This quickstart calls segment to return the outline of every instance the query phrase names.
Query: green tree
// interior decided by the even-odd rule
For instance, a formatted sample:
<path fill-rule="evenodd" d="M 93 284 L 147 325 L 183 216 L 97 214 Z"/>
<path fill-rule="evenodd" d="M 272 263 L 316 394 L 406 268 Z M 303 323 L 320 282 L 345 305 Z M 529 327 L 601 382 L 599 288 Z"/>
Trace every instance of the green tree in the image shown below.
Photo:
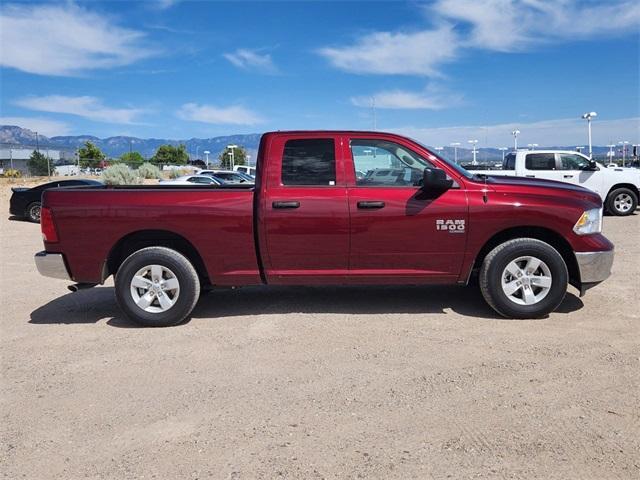
<path fill-rule="evenodd" d="M 49 159 L 45 155 L 38 151 L 34 151 L 27 162 L 27 166 L 31 174 L 35 176 L 44 176 L 49 175 Z"/>
<path fill-rule="evenodd" d="M 232 169 L 231 160 L 231 151 L 233 151 L 233 165 L 247 165 L 247 151 L 244 147 L 240 146 L 236 146 L 231 149 L 227 148 L 223 150 L 220 154 L 218 158 L 220 163 L 221 168 L 228 169 Z"/>
<path fill-rule="evenodd" d="M 155 154 L 151 159 L 151 162 L 155 164 L 161 164 L 182 165 L 187 164 L 189 159 L 185 145 L 181 144 L 177 146 L 167 144 L 159 146 Z"/>
<path fill-rule="evenodd" d="M 78 152 L 80 165 L 83 168 L 96 168 L 100 167 L 101 162 L 106 159 L 106 156 L 96 145 L 89 141 L 87 141 L 84 147 L 80 148 Z"/>
<path fill-rule="evenodd" d="M 125 153 L 120 157 L 119 161 L 128 165 L 134 168 L 138 167 L 144 163 L 144 159 L 140 152 L 135 151 Z"/>

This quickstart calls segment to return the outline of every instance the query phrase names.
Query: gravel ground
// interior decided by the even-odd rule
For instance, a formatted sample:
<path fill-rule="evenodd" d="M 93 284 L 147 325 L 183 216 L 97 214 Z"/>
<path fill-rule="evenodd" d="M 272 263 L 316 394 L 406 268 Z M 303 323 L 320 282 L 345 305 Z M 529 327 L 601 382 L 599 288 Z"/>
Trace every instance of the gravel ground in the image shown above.
<path fill-rule="evenodd" d="M 115 304 L 112 284 L 70 295 L 66 282 L 39 277 L 31 256 L 42 247 L 38 225 L 9 219 L 7 209 L 0 219 L 1 382 L 0 471 L 4 478 L 56 479 L 227 478 L 536 478 L 579 479 L 640 478 L 640 243 L 640 214 L 625 218 L 605 217 L 604 231 L 618 249 L 612 277 L 580 299 L 572 287 L 558 312 L 543 320 L 515 321 L 497 318 L 474 288 L 251 288 L 214 292 L 202 298 L 189 324 L 167 329 L 140 329 L 125 320 Z M 9 187 L 0 184 L 0 204 L 8 207 Z"/>

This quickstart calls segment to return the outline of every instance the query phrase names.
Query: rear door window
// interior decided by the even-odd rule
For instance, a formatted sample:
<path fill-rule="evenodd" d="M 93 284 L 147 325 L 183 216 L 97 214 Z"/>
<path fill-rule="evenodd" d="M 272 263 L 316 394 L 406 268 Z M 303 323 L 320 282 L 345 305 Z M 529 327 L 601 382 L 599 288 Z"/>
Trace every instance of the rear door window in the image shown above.
<path fill-rule="evenodd" d="M 321 186 L 336 185 L 336 168 L 335 145 L 334 139 L 292 139 L 285 143 L 282 161 L 281 181 L 283 185 L 294 186 L 302 186 L 306 185 Z"/>
<path fill-rule="evenodd" d="M 533 154 L 527 154 L 525 161 L 525 168 L 528 170 L 556 170 L 555 154 L 551 153 L 537 153 Z"/>

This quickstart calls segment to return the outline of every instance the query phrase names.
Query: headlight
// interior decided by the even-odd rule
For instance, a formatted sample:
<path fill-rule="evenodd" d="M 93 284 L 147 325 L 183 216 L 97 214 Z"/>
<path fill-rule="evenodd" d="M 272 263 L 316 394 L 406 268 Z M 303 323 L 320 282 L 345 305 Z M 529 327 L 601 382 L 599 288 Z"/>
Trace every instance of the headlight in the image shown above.
<path fill-rule="evenodd" d="M 583 235 L 599 233 L 602 231 L 602 208 L 596 208 L 584 212 L 578 220 L 573 228 L 574 232 L 579 235 Z"/>

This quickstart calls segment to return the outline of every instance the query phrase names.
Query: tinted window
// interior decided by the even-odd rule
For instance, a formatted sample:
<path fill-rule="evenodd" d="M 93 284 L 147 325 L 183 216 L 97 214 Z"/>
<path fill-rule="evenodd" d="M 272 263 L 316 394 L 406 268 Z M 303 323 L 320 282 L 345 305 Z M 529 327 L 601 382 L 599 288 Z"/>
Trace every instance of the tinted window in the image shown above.
<path fill-rule="evenodd" d="M 581 170 L 585 168 L 588 164 L 588 160 L 581 156 L 576 154 L 560 154 L 560 169 L 565 170 Z"/>
<path fill-rule="evenodd" d="M 516 153 L 510 153 L 506 155 L 504 160 L 502 169 L 505 170 L 515 170 Z"/>
<path fill-rule="evenodd" d="M 526 154 L 525 166 L 527 170 L 555 170 L 555 155 L 552 153 L 541 153 L 539 154 Z"/>
<path fill-rule="evenodd" d="M 356 185 L 378 186 L 418 186 L 423 177 L 423 170 L 433 165 L 416 153 L 396 143 L 382 140 L 352 139 L 350 143 L 356 176 Z"/>
<path fill-rule="evenodd" d="M 334 139 L 300 139 L 287 141 L 285 145 L 282 162 L 282 185 L 335 185 L 336 176 Z"/>

